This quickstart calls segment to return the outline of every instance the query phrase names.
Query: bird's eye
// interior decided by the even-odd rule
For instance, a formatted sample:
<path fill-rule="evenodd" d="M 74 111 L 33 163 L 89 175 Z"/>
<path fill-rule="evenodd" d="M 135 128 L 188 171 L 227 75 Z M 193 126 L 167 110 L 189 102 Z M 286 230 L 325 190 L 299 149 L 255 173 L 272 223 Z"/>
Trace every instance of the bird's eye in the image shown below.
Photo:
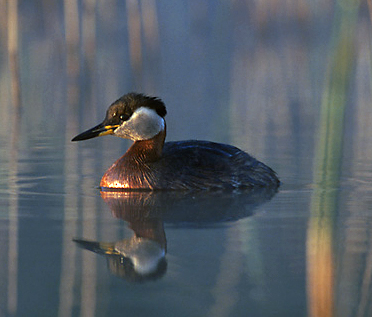
<path fill-rule="evenodd" d="M 128 120 L 129 118 L 129 116 L 124 114 L 122 115 L 120 115 L 120 119 L 124 121 Z"/>

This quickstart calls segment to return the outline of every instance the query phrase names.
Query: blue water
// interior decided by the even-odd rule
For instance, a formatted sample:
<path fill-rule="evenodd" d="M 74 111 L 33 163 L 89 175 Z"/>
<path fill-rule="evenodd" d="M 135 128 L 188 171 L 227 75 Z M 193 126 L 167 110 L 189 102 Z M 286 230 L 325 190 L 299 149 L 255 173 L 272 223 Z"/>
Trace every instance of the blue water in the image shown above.
<path fill-rule="evenodd" d="M 316 3 L 279 1 L 276 7 L 269 1 L 249 2 L 158 3 L 129 1 L 123 4 L 97 2 L 93 11 L 86 10 L 88 3 L 73 5 L 65 15 L 63 3 L 30 2 L 18 4 L 20 108 L 15 97 L 6 41 L 0 41 L 0 248 L 0 316 L 371 316 L 371 224 L 372 164 L 370 23 L 367 6 L 353 7 L 332 2 Z M 162 97 L 167 106 L 167 140 L 202 139 L 232 144 L 250 153 L 274 169 L 283 183 L 278 192 L 158 193 L 102 194 L 97 186 L 103 173 L 129 146 L 130 142 L 109 136 L 77 143 L 70 141 L 75 135 L 101 122 L 110 103 L 131 90 Z M 322 110 L 328 103 L 345 110 L 342 126 L 328 123 L 326 150 L 341 139 L 342 149 L 322 152 Z M 133 267 L 133 254 L 149 259 Z M 0 29 L 4 39 L 9 29 L 4 21 Z M 126 257 L 115 254 L 115 248 L 124 250 Z M 133 253 L 133 244 L 144 253 Z M 141 274 L 146 267 L 152 274 Z"/>

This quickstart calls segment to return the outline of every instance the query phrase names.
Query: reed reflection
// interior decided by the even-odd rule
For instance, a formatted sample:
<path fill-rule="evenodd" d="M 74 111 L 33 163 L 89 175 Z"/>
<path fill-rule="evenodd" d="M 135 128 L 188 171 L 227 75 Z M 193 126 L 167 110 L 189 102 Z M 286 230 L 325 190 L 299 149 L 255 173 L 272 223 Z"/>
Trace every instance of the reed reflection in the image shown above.
<path fill-rule="evenodd" d="M 339 6 L 335 13 L 338 18 L 334 22 L 333 46 L 330 52 L 329 63 L 329 69 L 324 87 L 323 100 L 321 105 L 320 122 L 316 151 L 313 181 L 315 186 L 311 199 L 311 216 L 307 236 L 307 280 L 308 310 L 309 316 L 338 316 L 341 310 L 335 305 L 336 291 L 336 281 L 340 280 L 340 276 L 336 276 L 335 237 L 336 221 L 339 211 L 339 196 L 342 171 L 344 138 L 345 134 L 345 119 L 347 103 L 349 92 L 349 82 L 353 74 L 353 69 L 355 61 L 354 40 L 355 25 L 359 4 L 350 2 L 348 7 Z"/>
<path fill-rule="evenodd" d="M 260 189 L 255 191 L 227 192 L 181 192 L 125 191 L 102 191 L 101 196 L 110 208 L 113 216 L 127 222 L 134 233 L 132 237 L 114 242 L 100 242 L 81 239 L 73 239 L 79 246 L 90 251 L 106 256 L 109 270 L 115 275 L 133 282 L 143 282 L 149 280 L 155 280 L 161 277 L 166 273 L 167 263 L 166 257 L 167 245 L 164 223 L 171 223 L 175 226 L 206 226 L 216 223 L 238 220 L 252 215 L 256 207 L 272 198 L 277 190 Z"/>

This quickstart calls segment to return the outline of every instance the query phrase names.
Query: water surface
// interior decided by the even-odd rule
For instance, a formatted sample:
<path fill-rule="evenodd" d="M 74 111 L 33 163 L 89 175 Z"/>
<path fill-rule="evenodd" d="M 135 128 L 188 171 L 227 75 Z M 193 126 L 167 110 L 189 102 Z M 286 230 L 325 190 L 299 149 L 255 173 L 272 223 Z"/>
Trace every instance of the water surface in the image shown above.
<path fill-rule="evenodd" d="M 371 312 L 371 244 L 372 138 L 370 24 L 367 5 L 328 1 L 317 3 L 279 1 L 276 7 L 270 2 L 191 2 L 186 4 L 148 1 L 128 1 L 124 4 L 96 1 L 91 8 L 88 3 L 27 1 L 18 5 L 17 72 L 6 42 L 0 41 L 0 250 L 0 316 L 347 316 L 369 316 Z M 231 193 L 123 194 L 112 197 L 101 193 L 97 187 L 104 172 L 127 148 L 131 142 L 107 137 L 71 144 L 71 138 L 101 121 L 109 104 L 128 91 L 137 91 L 159 96 L 166 102 L 168 140 L 203 139 L 233 144 L 250 153 L 276 170 L 283 184 L 277 193 Z M 160 260 L 140 269 L 154 269 L 151 274 L 137 274 L 129 262 L 113 252 L 115 244 L 128 252 L 128 244 L 138 242 L 135 235 L 147 238 L 144 249 Z M 10 36 L 10 24 L 2 23 L 2 35 Z"/>

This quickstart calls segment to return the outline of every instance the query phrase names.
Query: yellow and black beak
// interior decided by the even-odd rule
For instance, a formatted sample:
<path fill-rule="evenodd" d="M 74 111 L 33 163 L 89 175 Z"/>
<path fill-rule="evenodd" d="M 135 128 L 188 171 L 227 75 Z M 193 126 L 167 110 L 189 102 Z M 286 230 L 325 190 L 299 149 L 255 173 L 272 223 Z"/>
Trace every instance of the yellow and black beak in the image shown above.
<path fill-rule="evenodd" d="M 71 140 L 74 141 L 80 141 L 89 139 L 101 136 L 112 134 L 114 134 L 114 130 L 120 126 L 118 125 L 106 125 L 103 123 L 100 124 L 76 136 Z"/>
<path fill-rule="evenodd" d="M 81 248 L 100 254 L 109 255 L 120 255 L 120 253 L 119 252 L 115 250 L 115 243 L 98 242 L 79 239 L 73 239 L 74 242 L 78 244 Z"/>

